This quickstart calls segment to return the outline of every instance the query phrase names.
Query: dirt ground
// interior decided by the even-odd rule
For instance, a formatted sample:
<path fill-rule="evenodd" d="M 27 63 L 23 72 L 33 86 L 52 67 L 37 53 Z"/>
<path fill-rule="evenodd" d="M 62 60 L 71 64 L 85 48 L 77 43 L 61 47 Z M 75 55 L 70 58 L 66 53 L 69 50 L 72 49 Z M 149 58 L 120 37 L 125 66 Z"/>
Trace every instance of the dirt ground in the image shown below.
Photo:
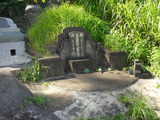
<path fill-rule="evenodd" d="M 131 80 L 131 81 L 124 85 L 120 82 L 121 87 L 117 89 L 105 89 L 103 86 L 103 89 L 92 89 L 95 87 L 89 87 L 87 88 L 91 88 L 87 91 L 83 84 L 81 85 L 85 88 L 81 89 L 80 89 L 75 86 L 79 86 L 79 80 L 74 79 L 70 80 L 74 83 L 70 87 L 70 82 L 65 79 L 61 81 L 57 80 L 52 80 L 50 81 L 31 84 L 25 84 L 28 89 L 35 95 L 40 95 L 45 97 L 45 98 L 51 100 L 48 102 L 43 106 L 36 106 L 35 104 L 31 104 L 27 103 L 24 108 L 20 108 L 12 109 L 6 113 L 3 114 L 3 110 L 1 110 L 0 115 L 0 120 L 73 120 L 76 118 L 80 118 L 82 117 L 86 119 L 89 118 L 94 118 L 97 116 L 103 116 L 107 115 L 112 116 L 116 114 L 124 113 L 126 110 L 125 105 L 121 103 L 118 99 L 119 94 L 124 93 L 128 93 L 131 91 L 135 91 L 140 92 L 140 88 L 145 92 L 144 96 L 151 96 L 153 102 L 157 102 L 158 98 L 160 98 L 159 94 L 159 89 L 156 89 L 156 84 L 158 81 L 157 79 L 153 79 L 147 80 L 141 79 L 136 82 Z M 19 68 L 13 67 L 5 67 L 7 68 L 2 68 L 0 69 L 0 73 L 11 74 L 13 70 L 14 71 L 18 69 Z M 87 74 L 85 78 L 83 75 L 83 83 L 85 83 L 86 81 L 87 86 L 88 86 L 88 77 Z M 160 107 L 157 103 L 157 113 L 159 113 Z M 102 84 L 106 83 L 106 84 L 110 85 L 106 82 L 102 82 Z M 69 82 L 69 85 L 65 84 Z M 111 74 L 115 75 L 115 73 Z M 95 83 L 97 83 L 96 80 Z M 125 73 L 120 73 L 123 74 Z M 75 89 L 70 89 L 73 88 Z"/>

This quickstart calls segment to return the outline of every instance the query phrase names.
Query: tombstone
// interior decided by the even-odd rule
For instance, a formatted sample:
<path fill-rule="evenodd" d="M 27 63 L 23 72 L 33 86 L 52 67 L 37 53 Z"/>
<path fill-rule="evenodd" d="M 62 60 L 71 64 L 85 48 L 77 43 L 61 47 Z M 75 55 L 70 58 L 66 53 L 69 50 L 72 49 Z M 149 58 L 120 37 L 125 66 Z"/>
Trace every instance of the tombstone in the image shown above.
<path fill-rule="evenodd" d="M 92 71 L 94 71 L 96 60 L 96 45 L 93 41 L 92 43 L 91 37 L 86 31 L 84 28 L 80 27 L 71 27 L 63 29 L 63 33 L 59 35 L 58 34 L 57 47 L 56 45 L 57 52 L 61 59 L 62 59 L 64 68 L 66 71 L 70 71 L 80 73 L 85 69 L 89 69 Z"/>
<path fill-rule="evenodd" d="M 25 42 L 23 41 L 24 37 L 24 36 L 17 27 L 12 20 L 8 18 L 0 17 L 0 66 L 5 66 L 19 64 L 25 63 L 26 61 L 31 60 L 27 58 L 25 51 Z"/>

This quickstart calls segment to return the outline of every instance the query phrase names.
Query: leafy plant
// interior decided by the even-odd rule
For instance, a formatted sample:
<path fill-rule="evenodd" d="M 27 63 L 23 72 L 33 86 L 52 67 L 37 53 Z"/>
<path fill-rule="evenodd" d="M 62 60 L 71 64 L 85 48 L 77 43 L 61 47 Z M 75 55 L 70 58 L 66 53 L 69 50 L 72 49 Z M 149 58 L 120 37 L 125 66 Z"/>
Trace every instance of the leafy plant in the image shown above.
<path fill-rule="evenodd" d="M 124 103 L 129 103 L 130 100 L 129 99 L 125 94 L 120 94 L 118 100 L 119 100 Z"/>
<path fill-rule="evenodd" d="M 47 99 L 43 96 L 32 96 L 28 97 L 32 100 L 33 100 L 33 103 L 34 101 L 37 106 L 41 106 L 45 105 L 46 102 L 50 102 L 50 99 Z"/>
<path fill-rule="evenodd" d="M 33 104 L 33 103 L 37 105 L 38 106 L 43 106 L 48 102 L 50 102 L 50 99 L 46 99 L 44 96 L 38 95 L 40 96 L 29 96 L 29 98 L 24 100 L 23 103 L 24 104 L 19 106 L 21 109 L 27 106 L 27 104 Z"/>
<path fill-rule="evenodd" d="M 25 64 L 23 69 L 22 69 L 19 71 L 18 72 L 22 81 L 22 82 L 27 83 L 32 82 L 36 82 L 42 79 L 42 69 L 46 69 L 44 70 L 48 71 L 48 67 L 46 66 L 40 65 L 39 60 L 35 57 L 33 55 L 32 60 L 33 58 L 32 66 L 30 68 L 28 67 L 27 66 L 28 63 Z"/>
<path fill-rule="evenodd" d="M 156 88 L 160 88 L 160 85 L 157 81 L 157 85 Z"/>

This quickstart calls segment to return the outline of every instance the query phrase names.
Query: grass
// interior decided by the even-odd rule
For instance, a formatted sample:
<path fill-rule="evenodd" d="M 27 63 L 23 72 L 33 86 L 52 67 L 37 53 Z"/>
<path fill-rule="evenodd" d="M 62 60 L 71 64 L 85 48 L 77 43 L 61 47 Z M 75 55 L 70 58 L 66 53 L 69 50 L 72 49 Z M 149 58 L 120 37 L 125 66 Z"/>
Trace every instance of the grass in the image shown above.
<path fill-rule="evenodd" d="M 119 100 L 126 104 L 126 105 L 128 109 L 126 113 L 125 114 L 129 120 L 159 120 L 158 116 L 157 115 L 154 111 L 155 110 L 151 107 L 152 106 L 148 104 L 148 102 L 147 98 L 142 96 L 142 94 L 138 95 L 136 95 L 132 93 L 131 94 L 127 96 L 127 95 L 122 94 L 120 95 Z"/>
<path fill-rule="evenodd" d="M 74 5 L 64 4 L 59 7 L 55 8 L 56 7 L 48 8 L 45 10 L 43 12 L 39 17 L 36 23 L 30 28 L 28 32 L 30 40 L 29 43 L 30 46 L 40 53 L 44 55 L 46 52 L 45 46 L 48 44 L 51 44 L 56 42 L 56 38 L 61 32 L 63 28 L 75 26 L 73 27 L 82 27 L 86 29 L 88 33 L 90 33 L 95 41 L 103 41 L 105 38 L 105 34 L 107 34 L 109 30 L 106 22 L 96 17 L 92 16 L 93 15 L 89 13 L 84 10 L 83 7 Z"/>

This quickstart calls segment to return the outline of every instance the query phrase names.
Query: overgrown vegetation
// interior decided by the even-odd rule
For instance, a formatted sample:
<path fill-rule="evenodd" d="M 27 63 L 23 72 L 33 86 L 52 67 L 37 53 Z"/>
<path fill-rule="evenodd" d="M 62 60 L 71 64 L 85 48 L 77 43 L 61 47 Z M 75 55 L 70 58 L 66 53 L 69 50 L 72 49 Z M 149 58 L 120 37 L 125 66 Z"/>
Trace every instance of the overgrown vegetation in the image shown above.
<path fill-rule="evenodd" d="M 36 57 L 32 57 L 33 61 L 32 62 L 32 66 L 30 67 L 27 66 L 28 63 L 25 64 L 23 68 L 24 69 L 22 69 L 19 71 L 18 72 L 19 75 L 21 80 L 22 80 L 23 83 L 37 82 L 37 81 L 41 80 L 43 76 L 42 75 L 42 69 L 46 70 L 46 73 L 48 71 L 48 67 L 46 66 L 44 66 L 40 64 L 38 59 Z"/>
<path fill-rule="evenodd" d="M 149 65 L 149 61 L 151 58 L 151 53 L 154 47 L 158 46 L 158 42 L 160 39 L 160 1 L 158 0 L 76 0 L 74 1 L 78 4 L 83 5 L 86 10 L 93 13 L 97 16 L 104 20 L 109 22 L 111 27 L 110 34 L 107 34 L 104 43 L 105 43 L 105 47 L 110 50 L 125 50 L 128 55 L 128 59 L 129 63 L 133 63 L 134 59 L 139 59 L 143 64 L 148 65 Z"/>
<path fill-rule="evenodd" d="M 28 33 L 30 38 L 29 44 L 39 52 L 39 53 L 46 54 L 45 45 L 55 42 L 56 40 L 57 35 L 60 34 L 63 28 L 75 26 L 80 27 L 84 27 L 87 31 L 87 32 L 92 34 L 92 36 L 95 41 L 102 41 L 105 39 L 105 35 L 107 34 L 109 30 L 106 22 L 96 17 L 92 16 L 93 15 L 89 13 L 84 10 L 83 7 L 74 5 L 64 4 L 57 8 L 53 7 L 52 8 L 48 8 L 45 10 L 43 12 L 36 23 L 30 28 Z"/>
<path fill-rule="evenodd" d="M 159 50 L 157 50 L 159 46 L 160 36 L 160 0 L 59 0 L 62 2 L 70 1 L 72 4 L 64 4 L 57 8 L 50 8 L 45 10 L 39 18 L 39 19 L 32 27 L 29 31 L 30 39 L 30 45 L 34 48 L 40 53 L 45 54 L 45 45 L 54 42 L 56 37 L 61 31 L 64 27 L 77 26 L 83 27 L 93 36 L 93 40 L 103 42 L 108 50 L 123 50 L 127 53 L 128 57 L 128 63 L 132 66 L 134 59 L 139 59 L 144 66 L 151 66 L 151 69 L 154 74 L 155 75 L 159 76 L 160 70 L 156 66 L 158 58 L 159 57 L 155 58 L 155 56 L 159 56 L 160 54 L 159 52 L 154 52 Z"/>

